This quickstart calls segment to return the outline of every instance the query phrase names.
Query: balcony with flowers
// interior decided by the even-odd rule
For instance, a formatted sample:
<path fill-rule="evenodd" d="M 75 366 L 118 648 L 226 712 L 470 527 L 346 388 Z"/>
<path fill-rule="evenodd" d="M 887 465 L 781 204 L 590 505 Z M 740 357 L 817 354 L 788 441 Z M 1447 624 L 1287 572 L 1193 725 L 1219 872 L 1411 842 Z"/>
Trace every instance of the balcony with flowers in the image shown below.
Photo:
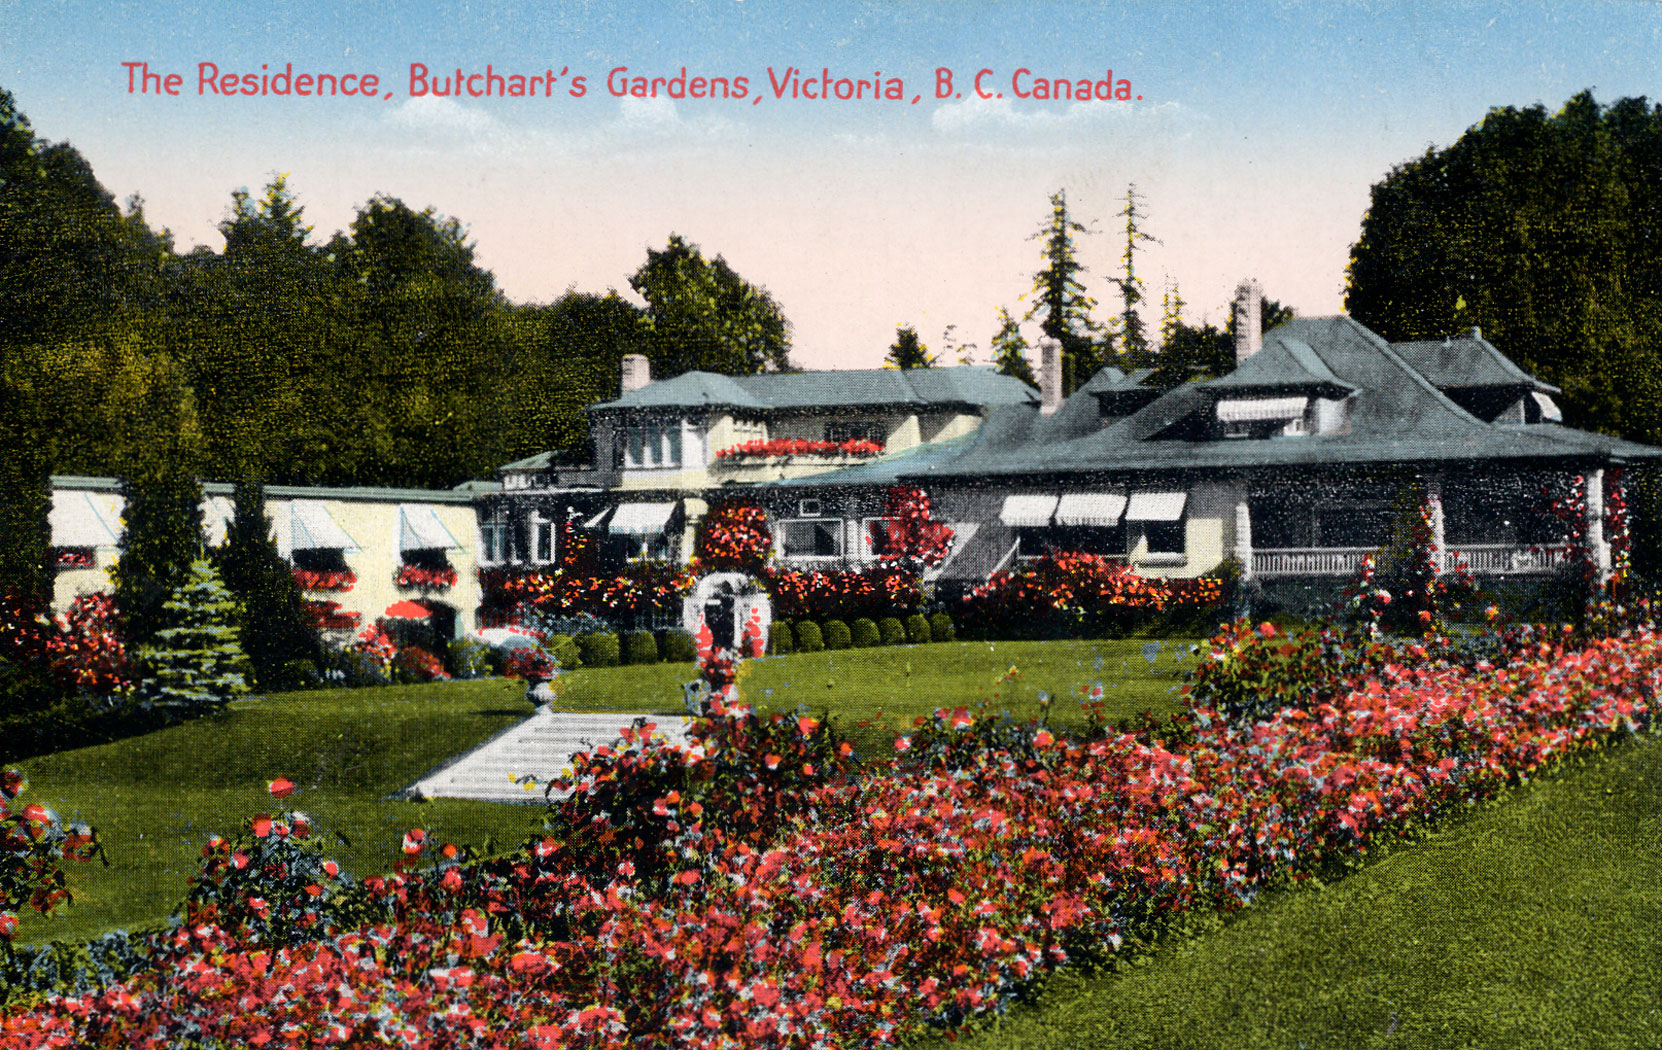
<path fill-rule="evenodd" d="M 432 566 L 406 563 L 400 566 L 395 575 L 395 585 L 401 589 L 416 589 L 426 591 L 445 590 L 455 585 L 458 577 L 454 568 L 448 565 Z"/>
<path fill-rule="evenodd" d="M 715 481 L 757 482 L 807 476 L 841 468 L 883 455 L 885 448 L 883 443 L 865 438 L 846 440 L 817 440 L 802 438 L 770 438 L 745 441 L 716 452 L 710 470 Z"/>

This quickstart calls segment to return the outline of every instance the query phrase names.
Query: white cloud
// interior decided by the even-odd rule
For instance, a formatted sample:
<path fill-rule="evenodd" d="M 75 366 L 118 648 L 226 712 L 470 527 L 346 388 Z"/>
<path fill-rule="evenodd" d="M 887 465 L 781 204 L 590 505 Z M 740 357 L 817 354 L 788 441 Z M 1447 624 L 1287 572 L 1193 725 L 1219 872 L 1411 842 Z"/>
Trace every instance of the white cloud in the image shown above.
<path fill-rule="evenodd" d="M 682 123 L 681 118 L 673 99 L 666 97 L 639 98 L 625 95 L 619 101 L 619 121 L 625 127 L 635 129 L 662 129 L 674 127 Z"/>
<path fill-rule="evenodd" d="M 1143 103 L 1124 101 L 1080 101 L 1064 103 L 1030 103 L 1018 109 L 1011 98 L 983 98 L 972 96 L 962 100 L 940 104 L 931 115 L 931 125 L 938 134 L 949 135 L 995 131 L 1047 134 L 1063 130 L 1076 131 L 1122 124 L 1132 120 L 1151 120 L 1168 121 L 1177 116 L 1182 108 L 1175 102 Z"/>
<path fill-rule="evenodd" d="M 414 130 L 458 131 L 473 134 L 481 134 L 495 130 L 498 122 L 485 111 L 464 106 L 451 98 L 424 96 L 408 99 L 396 107 L 388 118 L 389 122 L 398 127 Z"/>

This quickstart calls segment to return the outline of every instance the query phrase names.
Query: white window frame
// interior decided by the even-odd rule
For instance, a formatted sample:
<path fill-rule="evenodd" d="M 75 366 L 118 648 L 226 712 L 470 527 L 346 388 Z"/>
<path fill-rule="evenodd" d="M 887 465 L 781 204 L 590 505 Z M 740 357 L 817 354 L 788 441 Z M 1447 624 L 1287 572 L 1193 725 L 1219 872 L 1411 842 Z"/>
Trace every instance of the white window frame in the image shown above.
<path fill-rule="evenodd" d="M 842 559 L 846 548 L 843 519 L 827 517 L 808 518 L 804 517 L 784 520 L 779 523 L 779 543 L 782 557 L 792 561 L 833 561 Z M 836 552 L 829 554 L 805 553 L 791 553 L 787 538 L 793 526 L 799 528 L 808 526 L 825 528 L 835 540 Z"/>

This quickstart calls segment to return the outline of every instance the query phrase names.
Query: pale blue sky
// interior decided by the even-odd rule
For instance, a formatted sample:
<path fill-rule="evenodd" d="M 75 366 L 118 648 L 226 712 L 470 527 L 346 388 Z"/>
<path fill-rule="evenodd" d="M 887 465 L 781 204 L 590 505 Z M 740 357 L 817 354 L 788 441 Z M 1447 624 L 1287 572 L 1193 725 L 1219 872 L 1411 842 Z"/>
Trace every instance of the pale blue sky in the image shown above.
<path fill-rule="evenodd" d="M 384 191 L 461 218 L 511 298 L 548 300 L 567 288 L 623 287 L 648 248 L 680 231 L 774 292 L 795 324 L 799 361 L 817 367 L 874 365 L 900 323 L 914 323 L 933 345 L 946 325 L 985 347 L 1000 304 L 1020 312 L 1037 256 L 1028 236 L 1044 216 L 1046 193 L 1066 187 L 1078 217 L 1104 231 L 1083 245 L 1092 288 L 1107 311 L 1118 307 L 1104 280 L 1118 266 L 1117 197 L 1135 180 L 1155 237 L 1140 265 L 1153 299 L 1170 276 L 1199 315 L 1216 317 L 1239 277 L 1259 276 L 1269 294 L 1312 314 L 1340 309 L 1346 259 L 1374 180 L 1431 145 L 1448 143 L 1495 105 L 1559 104 L 1585 87 L 1602 100 L 1662 92 L 1662 6 L 1638 3 L 1482 4 L 802 4 L 741 0 L 658 4 L 290 3 L 277 15 L 232 15 L 226 5 L 0 1 L 0 77 L 43 136 L 73 141 L 116 195 L 143 194 L 151 220 L 172 229 L 180 245 L 221 245 L 215 229 L 233 190 L 287 171 L 320 236 L 334 232 L 372 194 Z M 196 63 L 244 72 L 293 61 L 296 71 L 377 72 L 392 99 L 197 98 Z M 1048 76 L 1128 78 L 1142 102 L 1085 104 L 933 99 L 935 67 L 953 67 L 962 83 L 984 66 L 999 91 L 1022 65 Z M 410 62 L 441 70 L 560 71 L 589 78 L 584 99 L 411 100 L 405 95 Z M 908 103 L 776 101 L 768 90 L 767 67 L 903 78 Z M 622 64 L 647 75 L 745 76 L 762 101 L 620 101 L 605 92 L 607 71 Z M 182 97 L 128 96 L 124 60 L 184 75 Z"/>

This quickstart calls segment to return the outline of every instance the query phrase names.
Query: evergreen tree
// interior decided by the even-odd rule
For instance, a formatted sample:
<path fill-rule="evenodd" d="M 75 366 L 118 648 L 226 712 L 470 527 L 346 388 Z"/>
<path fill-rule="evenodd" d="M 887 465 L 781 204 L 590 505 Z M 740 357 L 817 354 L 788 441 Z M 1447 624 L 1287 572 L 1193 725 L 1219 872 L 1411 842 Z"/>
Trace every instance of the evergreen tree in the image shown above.
<path fill-rule="evenodd" d="M 267 690 L 293 688 L 303 684 L 294 672 L 295 662 L 315 664 L 320 654 L 318 639 L 305 622 L 301 592 L 290 567 L 277 550 L 265 506 L 263 485 L 251 477 L 238 480 L 234 493 L 235 513 L 216 559 L 221 578 L 240 604 L 239 626 L 243 647 L 251 666 L 254 685 Z"/>
<path fill-rule="evenodd" d="M 885 365 L 903 370 L 930 368 L 934 367 L 935 357 L 921 341 L 915 329 L 911 326 L 897 326 L 895 342 L 891 346 L 885 358 Z"/>
<path fill-rule="evenodd" d="M 1156 241 L 1138 225 L 1145 216 L 1137 207 L 1142 195 L 1137 193 L 1134 184 L 1128 186 L 1122 211 L 1126 241 L 1122 257 L 1122 272 L 1116 281 L 1123 303 L 1120 332 L 1122 356 L 1128 368 L 1142 367 L 1148 360 L 1150 351 L 1138 305 L 1144 300 L 1143 283 L 1136 275 L 1135 257 L 1141 243 Z"/>
<path fill-rule="evenodd" d="M 190 391 L 162 366 L 149 375 L 146 387 L 130 406 L 135 416 L 122 457 L 121 486 L 125 503 L 119 560 L 114 570 L 115 597 L 127 627 L 129 644 L 141 645 L 149 641 L 162 625 L 162 607 L 172 593 L 185 584 L 202 548 L 201 488 L 198 479 L 202 443 Z"/>
<path fill-rule="evenodd" d="M 1104 363 L 1105 342 L 1099 342 L 1100 330 L 1090 313 L 1097 304 L 1085 292 L 1081 277 L 1085 269 L 1077 257 L 1076 235 L 1089 233 L 1088 228 L 1070 218 L 1064 190 L 1050 196 L 1051 216 L 1032 238 L 1041 241 L 1044 265 L 1035 275 L 1032 291 L 1033 303 L 1023 320 L 1039 320 L 1044 334 L 1058 340 L 1061 346 L 1064 395 L 1069 394 L 1089 380 Z"/>
<path fill-rule="evenodd" d="M 47 444 L 41 437 L 45 422 L 39 416 L 42 405 L 37 388 L 14 360 L 0 377 L 0 448 L 6 451 L 0 458 L 0 596 L 16 600 L 25 610 L 44 611 L 51 605 L 53 586 L 51 559 L 51 468 Z"/>
<path fill-rule="evenodd" d="M 1000 326 L 991 343 L 995 366 L 1000 373 L 1020 380 L 1030 386 L 1037 387 L 1038 382 L 1027 358 L 1028 345 L 1020 331 L 1019 324 L 1004 307 L 1000 307 L 998 313 Z"/>
<path fill-rule="evenodd" d="M 186 578 L 160 607 L 152 643 L 141 648 L 138 656 L 146 671 L 143 702 L 183 717 L 210 711 L 247 692 L 247 660 L 241 647 L 237 625 L 238 604 L 208 560 L 198 558 L 188 566 Z"/>

